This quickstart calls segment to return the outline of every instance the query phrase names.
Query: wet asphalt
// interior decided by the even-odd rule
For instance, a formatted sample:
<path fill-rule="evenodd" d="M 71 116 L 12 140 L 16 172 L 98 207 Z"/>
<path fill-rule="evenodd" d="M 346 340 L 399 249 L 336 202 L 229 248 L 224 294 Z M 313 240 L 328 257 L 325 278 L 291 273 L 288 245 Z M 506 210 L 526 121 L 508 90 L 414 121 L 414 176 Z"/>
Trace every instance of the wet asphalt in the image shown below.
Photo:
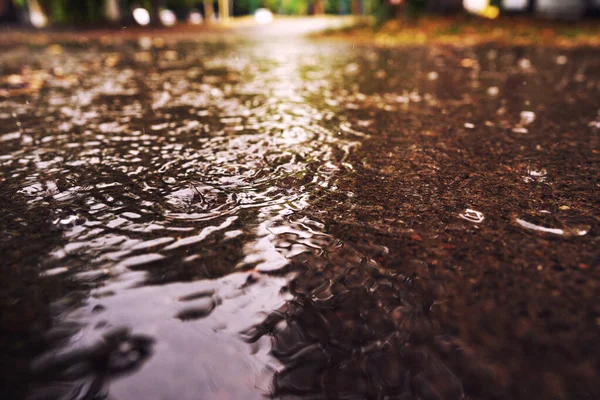
<path fill-rule="evenodd" d="M 302 38 L 293 29 L 280 37 L 252 35 L 194 41 L 143 37 L 133 40 L 89 40 L 86 44 L 2 45 L 0 60 L 0 271 L 0 397 L 8 399 L 253 399 L 595 399 L 600 397 L 599 213 L 600 189 L 600 56 L 596 49 L 500 46 L 496 45 L 387 48 Z"/>

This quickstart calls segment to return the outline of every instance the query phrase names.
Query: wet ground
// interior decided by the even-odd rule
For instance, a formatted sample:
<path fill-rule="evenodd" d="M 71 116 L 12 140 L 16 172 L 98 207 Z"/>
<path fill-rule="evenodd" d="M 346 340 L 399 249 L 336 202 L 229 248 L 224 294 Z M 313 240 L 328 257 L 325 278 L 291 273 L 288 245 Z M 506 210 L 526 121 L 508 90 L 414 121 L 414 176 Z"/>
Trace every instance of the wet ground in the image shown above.
<path fill-rule="evenodd" d="M 373 399 L 600 399 L 600 249 L 598 232 L 600 228 L 600 53 L 595 49 L 569 49 L 498 47 L 421 47 L 385 49 L 300 39 L 187 43 L 146 39 L 118 44 L 89 42 L 84 46 L 3 46 L 0 61 L 0 255 L 0 367 L 1 399 Z"/>

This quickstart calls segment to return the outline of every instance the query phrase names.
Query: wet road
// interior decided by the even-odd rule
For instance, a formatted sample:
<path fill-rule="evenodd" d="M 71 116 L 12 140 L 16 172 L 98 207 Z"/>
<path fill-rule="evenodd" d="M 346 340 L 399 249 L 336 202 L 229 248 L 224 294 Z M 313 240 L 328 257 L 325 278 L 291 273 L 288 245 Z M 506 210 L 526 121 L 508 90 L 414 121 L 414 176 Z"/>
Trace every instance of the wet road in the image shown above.
<path fill-rule="evenodd" d="M 283 399 L 595 399 L 600 397 L 600 253 L 598 249 L 600 185 L 600 56 L 596 49 L 546 49 L 499 47 L 378 49 L 288 37 L 284 40 L 188 43 L 146 39 L 124 44 L 94 43 L 84 46 L 3 47 L 0 62 L 0 215 L 1 399 L 247 399 L 271 397 Z"/>

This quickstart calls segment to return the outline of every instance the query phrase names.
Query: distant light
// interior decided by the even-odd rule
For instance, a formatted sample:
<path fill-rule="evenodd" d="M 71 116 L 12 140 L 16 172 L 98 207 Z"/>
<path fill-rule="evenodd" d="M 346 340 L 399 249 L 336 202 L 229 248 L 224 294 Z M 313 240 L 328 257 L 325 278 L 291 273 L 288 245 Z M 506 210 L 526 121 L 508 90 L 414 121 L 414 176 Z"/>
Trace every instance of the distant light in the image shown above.
<path fill-rule="evenodd" d="M 488 6 L 480 15 L 486 18 L 491 19 L 495 19 L 499 16 L 500 12 L 499 8 L 495 6 Z"/>
<path fill-rule="evenodd" d="M 39 4 L 37 0 L 31 0 L 29 6 L 29 19 L 32 25 L 36 28 L 42 28 L 46 26 L 48 22 L 47 18 Z"/>
<path fill-rule="evenodd" d="M 489 0 L 463 0 L 463 5 L 466 11 L 467 11 L 474 14 L 479 14 L 483 12 L 489 5 Z"/>
<path fill-rule="evenodd" d="M 172 26 L 176 24 L 177 20 L 177 18 L 174 12 L 170 10 L 166 9 L 162 9 L 159 13 L 159 18 L 161 22 L 164 26 Z"/>
<path fill-rule="evenodd" d="M 142 8 L 135 8 L 133 12 L 133 16 L 135 21 L 140 25 L 145 26 L 149 24 L 150 22 L 150 15 L 148 11 L 146 9 Z"/>
<path fill-rule="evenodd" d="M 273 16 L 272 12 L 267 9 L 263 8 L 260 8 L 256 10 L 255 15 L 255 19 L 257 23 L 262 24 L 268 24 L 272 22 L 273 20 Z"/>
<path fill-rule="evenodd" d="M 528 0 L 503 0 L 502 5 L 506 10 L 515 11 L 520 11 L 525 10 L 528 4 Z"/>
<path fill-rule="evenodd" d="M 494 19 L 498 17 L 500 12 L 499 8 L 495 6 L 491 6 L 489 0 L 463 0 L 463 5 L 466 11 L 471 12 L 469 13 L 477 14 L 485 18 Z"/>
<path fill-rule="evenodd" d="M 47 17 L 41 12 L 36 11 L 32 11 L 30 14 L 30 21 L 32 25 L 36 28 L 42 28 L 46 26 L 47 24 Z"/>
<path fill-rule="evenodd" d="M 188 23 L 195 25 L 198 25 L 203 23 L 203 17 L 201 13 L 197 11 L 193 11 L 188 14 Z"/>

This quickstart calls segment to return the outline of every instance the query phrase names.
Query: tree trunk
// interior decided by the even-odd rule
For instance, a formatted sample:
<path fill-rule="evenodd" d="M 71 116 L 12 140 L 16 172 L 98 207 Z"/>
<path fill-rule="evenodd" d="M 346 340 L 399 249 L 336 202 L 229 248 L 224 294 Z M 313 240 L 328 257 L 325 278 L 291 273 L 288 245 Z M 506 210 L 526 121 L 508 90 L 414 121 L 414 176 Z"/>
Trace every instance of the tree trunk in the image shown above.
<path fill-rule="evenodd" d="M 215 18 L 214 8 L 213 4 L 213 0 L 204 0 L 204 11 L 205 15 L 204 15 L 206 23 L 210 23 L 214 22 Z"/>
<path fill-rule="evenodd" d="M 225 23 L 228 21 L 229 17 L 229 1 L 227 0 L 219 0 L 219 19 L 221 23 Z"/>
<path fill-rule="evenodd" d="M 325 5 L 323 0 L 316 0 L 314 3 L 314 7 L 313 12 L 314 10 L 314 15 L 323 15 L 325 11 Z"/>
<path fill-rule="evenodd" d="M 121 17 L 120 13 L 119 4 L 118 0 L 105 0 L 104 7 L 104 14 L 107 19 L 108 20 L 113 23 L 115 23 L 119 21 Z"/>
<path fill-rule="evenodd" d="M 161 25 L 161 23 L 159 15 L 160 9 L 162 5 L 162 0 L 152 0 L 151 3 L 152 10 L 151 11 L 151 24 L 157 26 Z"/>
<path fill-rule="evenodd" d="M 0 0 L 0 19 L 6 13 L 8 13 L 8 10 L 11 4 L 8 2 L 12 0 Z"/>
<path fill-rule="evenodd" d="M 362 14 L 362 5 L 360 0 L 351 0 L 351 14 L 355 16 L 358 16 Z"/>

